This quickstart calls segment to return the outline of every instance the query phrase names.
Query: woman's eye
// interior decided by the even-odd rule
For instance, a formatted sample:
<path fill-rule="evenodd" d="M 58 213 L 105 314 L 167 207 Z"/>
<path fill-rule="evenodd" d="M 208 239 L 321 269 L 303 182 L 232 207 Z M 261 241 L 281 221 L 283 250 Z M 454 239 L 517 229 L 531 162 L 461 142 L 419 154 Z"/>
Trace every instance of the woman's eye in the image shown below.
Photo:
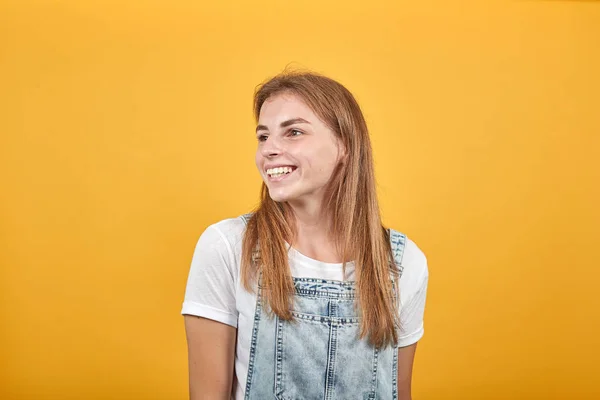
<path fill-rule="evenodd" d="M 267 137 L 267 135 L 259 135 L 258 138 L 257 138 L 259 142 L 263 142 L 266 141 Z"/>
<path fill-rule="evenodd" d="M 290 130 L 291 137 L 292 136 L 298 136 L 302 134 L 303 134 L 303 132 L 295 129 L 294 129 Z"/>

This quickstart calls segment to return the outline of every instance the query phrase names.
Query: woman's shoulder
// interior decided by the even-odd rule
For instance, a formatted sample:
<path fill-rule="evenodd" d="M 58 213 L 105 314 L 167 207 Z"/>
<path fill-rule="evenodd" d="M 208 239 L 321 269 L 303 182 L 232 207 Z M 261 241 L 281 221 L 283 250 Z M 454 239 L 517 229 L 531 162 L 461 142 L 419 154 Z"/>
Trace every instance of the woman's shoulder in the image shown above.
<path fill-rule="evenodd" d="M 202 259 L 204 263 L 211 263 L 217 265 L 226 262 L 231 269 L 239 262 L 242 246 L 243 235 L 245 230 L 245 221 L 241 216 L 219 220 L 207 226 L 201 233 L 194 250 L 194 259 Z"/>
<path fill-rule="evenodd" d="M 232 217 L 219 220 L 213 223 L 207 227 L 204 233 L 212 236 L 216 240 L 220 239 L 228 243 L 233 246 L 237 245 L 242 240 L 246 225 L 245 217 L 249 214 L 244 214 L 236 217 Z"/>

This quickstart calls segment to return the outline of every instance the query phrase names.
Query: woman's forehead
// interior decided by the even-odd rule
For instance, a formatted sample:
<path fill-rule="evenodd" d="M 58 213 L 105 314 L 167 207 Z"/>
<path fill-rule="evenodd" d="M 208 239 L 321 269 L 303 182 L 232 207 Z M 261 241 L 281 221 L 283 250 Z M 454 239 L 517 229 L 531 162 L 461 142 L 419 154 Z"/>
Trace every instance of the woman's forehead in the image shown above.
<path fill-rule="evenodd" d="M 316 117 L 310 107 L 297 95 L 289 93 L 283 93 L 269 97 L 263 104 L 260 111 L 259 120 L 272 120 L 276 123 L 278 119 L 303 118 L 308 120 Z"/>

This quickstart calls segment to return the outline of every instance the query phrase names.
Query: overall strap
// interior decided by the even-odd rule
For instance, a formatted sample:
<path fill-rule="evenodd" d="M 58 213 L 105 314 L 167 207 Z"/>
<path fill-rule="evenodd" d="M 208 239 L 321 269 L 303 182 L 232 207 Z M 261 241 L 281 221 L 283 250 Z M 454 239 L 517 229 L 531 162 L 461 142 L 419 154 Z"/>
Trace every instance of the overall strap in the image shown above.
<path fill-rule="evenodd" d="M 260 254 L 258 245 L 257 245 L 253 252 L 252 257 L 252 261 L 255 266 L 257 266 L 257 262 L 260 258 Z M 252 213 L 247 213 L 240 216 L 240 217 L 244 223 L 245 226 L 247 226 L 248 222 L 252 216 L 254 214 Z M 259 291 L 260 293 L 260 286 L 262 282 L 262 271 L 259 269 L 258 277 Z"/>
<path fill-rule="evenodd" d="M 241 218 L 246 226 L 250 218 L 253 214 L 254 213 L 248 213 L 241 215 L 240 218 Z"/>
<path fill-rule="evenodd" d="M 406 235 L 393 229 L 389 229 L 390 235 L 390 239 L 391 247 L 395 263 L 398 269 L 399 275 L 401 277 L 404 268 L 402 263 L 403 259 L 404 251 L 406 243 Z"/>

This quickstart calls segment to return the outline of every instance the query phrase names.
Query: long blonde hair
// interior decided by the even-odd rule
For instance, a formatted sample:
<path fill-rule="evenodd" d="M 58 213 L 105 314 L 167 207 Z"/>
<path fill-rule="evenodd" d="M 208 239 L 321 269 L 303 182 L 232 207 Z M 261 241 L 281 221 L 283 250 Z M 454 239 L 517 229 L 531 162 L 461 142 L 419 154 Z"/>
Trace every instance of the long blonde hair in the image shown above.
<path fill-rule="evenodd" d="M 301 98 L 341 141 L 347 152 L 346 161 L 337 165 L 327 188 L 323 205 L 331 217 L 330 235 L 336 240 L 337 251 L 342 255 L 344 273 L 347 260 L 354 260 L 359 309 L 361 313 L 360 338 L 367 336 L 372 345 L 379 347 L 397 344 L 398 304 L 394 299 L 391 279 L 398 281 L 398 271 L 393 261 L 388 232 L 382 224 L 376 192 L 371 144 L 365 119 L 355 98 L 344 86 L 332 79 L 312 72 L 284 72 L 259 85 L 254 93 L 254 115 L 257 123 L 262 105 L 269 97 L 283 93 L 291 93 Z M 259 271 L 261 276 L 262 298 L 272 311 L 284 320 L 292 320 L 291 305 L 295 290 L 288 262 L 288 250 L 284 241 L 294 244 L 295 230 L 293 212 L 287 203 L 275 202 L 270 198 L 267 187 L 263 182 L 261 190 L 261 201 L 249 220 L 243 239 L 241 272 L 243 285 L 248 291 L 252 290 Z"/>

